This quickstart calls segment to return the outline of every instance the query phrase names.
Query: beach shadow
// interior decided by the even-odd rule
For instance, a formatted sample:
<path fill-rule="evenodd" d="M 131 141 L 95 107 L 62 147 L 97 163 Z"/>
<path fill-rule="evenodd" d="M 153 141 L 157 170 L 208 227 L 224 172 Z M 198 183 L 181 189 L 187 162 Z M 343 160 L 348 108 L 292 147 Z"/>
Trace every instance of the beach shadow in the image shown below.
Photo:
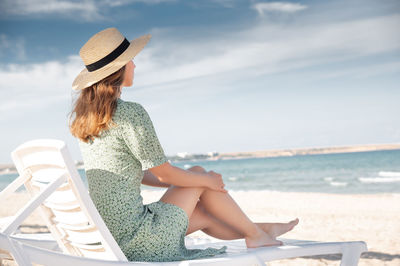
<path fill-rule="evenodd" d="M 23 224 L 18 227 L 20 228 L 24 228 L 39 229 L 47 229 L 47 226 L 45 225 L 29 224 Z"/>
<path fill-rule="evenodd" d="M 361 254 L 361 258 L 364 259 L 375 259 L 385 261 L 391 261 L 395 259 L 400 259 L 400 254 L 391 254 L 372 251 L 368 252 L 365 252 Z M 328 254 L 326 255 L 305 256 L 300 258 L 309 259 L 323 259 L 333 261 L 340 261 L 342 258 L 342 254 Z"/>
<path fill-rule="evenodd" d="M 19 226 L 19 231 L 20 229 L 21 233 L 48 233 L 50 232 L 47 227 L 46 225 L 28 224 L 23 224 Z"/>
<path fill-rule="evenodd" d="M 391 254 L 378 252 L 370 251 L 372 252 L 368 252 L 362 253 L 361 258 L 372 259 L 378 259 L 384 261 L 390 261 L 396 259 L 400 259 L 400 254 Z"/>

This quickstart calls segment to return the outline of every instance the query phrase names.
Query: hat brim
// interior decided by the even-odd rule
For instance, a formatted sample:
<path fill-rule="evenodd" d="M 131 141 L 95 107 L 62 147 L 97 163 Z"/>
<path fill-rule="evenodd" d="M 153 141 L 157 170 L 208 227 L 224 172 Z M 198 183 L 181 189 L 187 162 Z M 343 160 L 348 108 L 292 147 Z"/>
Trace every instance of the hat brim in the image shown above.
<path fill-rule="evenodd" d="M 124 66 L 131 60 L 143 49 L 150 39 L 152 35 L 148 34 L 135 39 L 130 41 L 129 47 L 119 56 L 115 60 L 103 67 L 97 70 L 90 72 L 85 68 L 82 70 L 74 80 L 72 86 L 72 90 L 80 90 L 88 87 L 94 84 L 117 71 Z"/>

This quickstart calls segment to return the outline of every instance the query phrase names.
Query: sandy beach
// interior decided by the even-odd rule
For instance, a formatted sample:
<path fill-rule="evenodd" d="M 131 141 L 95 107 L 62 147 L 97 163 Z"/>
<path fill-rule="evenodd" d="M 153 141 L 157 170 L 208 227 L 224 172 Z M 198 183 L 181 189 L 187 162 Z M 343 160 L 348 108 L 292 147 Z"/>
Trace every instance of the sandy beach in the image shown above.
<path fill-rule="evenodd" d="M 323 241 L 366 241 L 369 251 L 361 256 L 359 265 L 400 265 L 400 194 L 348 195 L 313 193 L 254 191 L 230 191 L 229 193 L 249 217 L 255 222 L 286 222 L 297 217 L 301 220 L 294 230 L 281 237 L 288 238 Z M 304 258 L 290 259 L 271 262 L 269 265 L 339 265 L 340 255 L 333 255 L 329 256 L 316 256 Z M 7 198 L 7 204 L 2 204 L 0 211 L 1 217 L 13 214 L 29 197 L 24 193 L 18 193 Z M 25 232 L 43 232 L 47 231 L 39 215 L 35 211 L 23 224 L 19 230 Z M 155 191 L 143 190 L 142 195 L 145 203 L 156 201 L 162 196 L 163 191 Z M 212 238 L 199 230 L 191 235 L 193 237 Z"/>

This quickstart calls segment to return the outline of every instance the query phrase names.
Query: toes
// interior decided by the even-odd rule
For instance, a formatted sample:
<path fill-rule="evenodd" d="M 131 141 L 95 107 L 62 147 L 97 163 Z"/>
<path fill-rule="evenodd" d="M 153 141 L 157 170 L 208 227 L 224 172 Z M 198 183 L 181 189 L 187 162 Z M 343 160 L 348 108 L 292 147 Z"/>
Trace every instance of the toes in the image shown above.
<path fill-rule="evenodd" d="M 291 221 L 290 223 L 294 223 L 295 225 L 298 224 L 299 220 L 297 217 L 296 219 Z"/>
<path fill-rule="evenodd" d="M 296 219 L 291 221 L 290 223 L 289 221 L 289 230 L 291 230 L 298 224 L 299 220 L 297 217 Z"/>

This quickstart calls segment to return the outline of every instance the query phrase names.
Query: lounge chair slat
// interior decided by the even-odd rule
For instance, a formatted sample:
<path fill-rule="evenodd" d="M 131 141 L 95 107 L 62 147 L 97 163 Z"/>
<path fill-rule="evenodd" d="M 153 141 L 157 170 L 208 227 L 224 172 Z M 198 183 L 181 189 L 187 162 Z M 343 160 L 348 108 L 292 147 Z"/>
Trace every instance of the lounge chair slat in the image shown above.
<path fill-rule="evenodd" d="M 81 232 L 69 230 L 65 230 L 68 235 L 67 239 L 72 242 L 83 244 L 91 244 L 95 243 L 102 242 L 102 238 L 98 230 L 90 232 Z"/>
<path fill-rule="evenodd" d="M 97 228 L 93 225 L 88 224 L 90 223 L 84 224 L 80 224 L 76 225 L 66 224 L 58 223 L 58 226 L 63 229 L 67 230 L 78 231 L 90 231 L 97 230 Z"/>
<path fill-rule="evenodd" d="M 34 167 L 32 167 L 30 167 L 30 168 L 32 172 L 32 179 L 35 181 L 45 183 L 51 182 L 55 178 L 62 175 L 66 174 L 67 172 L 65 168 L 58 167 L 54 165 L 37 165 L 39 166 L 34 166 L 39 169 L 37 169 L 33 170 Z"/>
<path fill-rule="evenodd" d="M 94 252 L 105 252 L 105 250 L 101 243 L 95 244 L 84 244 L 73 242 L 71 242 L 71 246 L 72 245 L 78 248 L 88 250 Z"/>
<path fill-rule="evenodd" d="M 60 203 L 59 204 L 50 202 L 44 202 L 43 205 L 49 208 L 60 211 L 66 211 L 71 210 L 80 209 L 80 205 L 79 202 L 75 201 L 73 202 L 69 202 L 64 204 Z"/>
<path fill-rule="evenodd" d="M 84 212 L 80 211 L 72 212 L 68 212 L 68 213 L 57 210 L 53 210 L 53 212 L 55 215 L 54 221 L 61 222 L 64 224 L 86 224 L 90 222 Z"/>
<path fill-rule="evenodd" d="M 54 167 L 59 167 L 61 168 L 65 166 L 65 165 L 62 158 L 59 153 L 60 152 L 36 152 L 29 154 L 25 154 L 23 160 L 24 158 L 24 166 L 25 168 L 30 167 L 34 167 L 34 166 L 46 164 L 51 165 Z"/>
<path fill-rule="evenodd" d="M 65 204 L 72 203 L 77 201 L 77 199 L 74 193 L 71 189 L 67 189 L 69 190 L 56 191 L 45 201 L 50 202 L 57 204 Z"/>

